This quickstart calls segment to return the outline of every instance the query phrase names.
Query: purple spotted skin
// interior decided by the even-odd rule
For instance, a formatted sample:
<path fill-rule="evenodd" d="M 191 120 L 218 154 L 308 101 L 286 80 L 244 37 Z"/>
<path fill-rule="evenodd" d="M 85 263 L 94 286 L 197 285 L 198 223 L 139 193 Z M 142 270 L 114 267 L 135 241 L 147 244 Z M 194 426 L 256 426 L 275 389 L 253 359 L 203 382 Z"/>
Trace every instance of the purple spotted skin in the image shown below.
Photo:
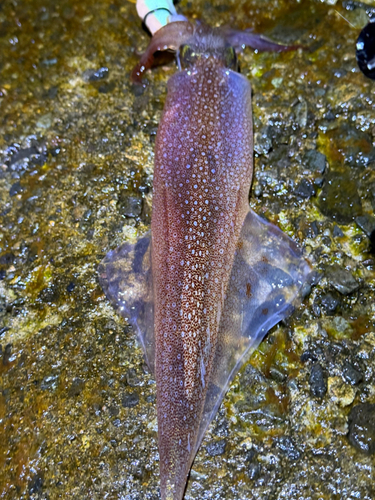
<path fill-rule="evenodd" d="M 200 58 L 190 70 L 178 73 L 169 80 L 167 101 L 156 139 L 153 210 L 151 229 L 155 308 L 155 367 L 156 375 L 160 462 L 162 498 L 180 499 L 198 444 L 198 430 L 213 362 L 221 314 L 236 247 L 242 225 L 248 210 L 248 194 L 252 176 L 252 161 L 253 144 L 250 84 L 244 77 L 227 69 L 214 57 Z"/>
<path fill-rule="evenodd" d="M 236 71 L 235 47 L 248 44 L 260 50 L 290 50 L 248 31 L 243 33 L 228 29 L 212 29 L 205 26 L 195 27 L 186 21 L 169 25 L 157 32 L 133 73 L 133 81 L 139 81 L 146 69 L 152 66 L 154 52 L 168 48 L 178 50 L 178 59 L 184 69 L 169 79 L 167 100 L 156 138 L 151 235 L 146 234 L 134 244 L 127 242 L 107 254 L 99 269 L 99 280 L 106 294 L 136 331 L 148 362 L 156 377 L 161 500 L 182 500 L 193 460 L 208 426 L 214 416 L 233 377 L 270 328 L 289 314 L 310 269 L 294 242 L 277 228 L 249 210 L 248 195 L 253 173 L 253 139 L 250 83 Z"/>

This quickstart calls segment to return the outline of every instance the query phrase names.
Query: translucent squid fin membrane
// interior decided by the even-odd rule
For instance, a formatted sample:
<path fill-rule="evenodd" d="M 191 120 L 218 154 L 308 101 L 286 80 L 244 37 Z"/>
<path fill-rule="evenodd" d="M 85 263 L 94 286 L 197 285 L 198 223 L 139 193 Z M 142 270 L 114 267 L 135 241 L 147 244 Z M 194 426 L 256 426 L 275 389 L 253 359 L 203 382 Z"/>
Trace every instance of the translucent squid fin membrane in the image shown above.
<path fill-rule="evenodd" d="M 133 243 L 124 243 L 114 250 L 110 251 L 102 261 L 98 270 L 100 284 L 107 297 L 118 311 L 132 326 L 137 334 L 138 339 L 143 349 L 146 361 L 154 374 L 155 345 L 154 338 L 154 309 L 151 262 L 151 233 L 150 231 Z"/>
<path fill-rule="evenodd" d="M 218 340 L 212 372 L 208 384 L 204 408 L 197 441 L 195 447 L 197 451 L 207 428 L 214 416 L 234 376 L 263 339 L 269 329 L 291 313 L 299 301 L 299 292 L 311 272 L 311 268 L 294 242 L 278 228 L 249 210 L 243 225 L 226 294 L 220 323 Z"/>

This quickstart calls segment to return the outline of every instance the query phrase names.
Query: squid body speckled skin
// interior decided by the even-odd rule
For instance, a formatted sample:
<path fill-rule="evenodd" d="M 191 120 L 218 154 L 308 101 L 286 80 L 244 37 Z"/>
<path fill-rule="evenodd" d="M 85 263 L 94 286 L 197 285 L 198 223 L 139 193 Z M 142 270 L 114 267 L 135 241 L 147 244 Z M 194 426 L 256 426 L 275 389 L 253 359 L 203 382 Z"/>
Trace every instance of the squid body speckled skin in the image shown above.
<path fill-rule="evenodd" d="M 126 243 L 106 256 L 99 270 L 101 284 L 107 295 L 135 328 L 149 364 L 156 376 L 161 488 L 161 499 L 182 500 L 189 471 L 206 429 L 216 412 L 232 378 L 269 329 L 289 313 L 310 268 L 291 239 L 282 232 L 249 209 L 248 196 L 253 174 L 253 140 L 250 83 L 237 72 L 235 48 L 245 44 L 261 50 L 288 50 L 252 32 L 238 32 L 228 29 L 212 29 L 201 25 L 197 27 L 188 22 L 175 22 L 157 32 L 133 74 L 133 79 L 140 79 L 144 71 L 152 65 L 154 51 L 167 49 L 176 50 L 183 69 L 169 79 L 167 100 L 156 138 L 151 234 L 142 237 L 134 244 Z"/>

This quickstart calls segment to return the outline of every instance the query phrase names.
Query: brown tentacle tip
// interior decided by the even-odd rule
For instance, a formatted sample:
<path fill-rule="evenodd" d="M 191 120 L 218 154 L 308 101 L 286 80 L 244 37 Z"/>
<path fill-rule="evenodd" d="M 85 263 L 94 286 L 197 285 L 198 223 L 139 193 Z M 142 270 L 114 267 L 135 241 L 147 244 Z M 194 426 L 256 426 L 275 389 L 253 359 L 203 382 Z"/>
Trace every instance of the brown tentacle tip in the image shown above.
<path fill-rule="evenodd" d="M 131 73 L 130 78 L 131 83 L 137 86 L 139 86 L 139 85 L 144 87 L 145 85 L 143 82 L 143 78 L 145 71 L 148 69 L 140 60 L 134 68 Z"/>

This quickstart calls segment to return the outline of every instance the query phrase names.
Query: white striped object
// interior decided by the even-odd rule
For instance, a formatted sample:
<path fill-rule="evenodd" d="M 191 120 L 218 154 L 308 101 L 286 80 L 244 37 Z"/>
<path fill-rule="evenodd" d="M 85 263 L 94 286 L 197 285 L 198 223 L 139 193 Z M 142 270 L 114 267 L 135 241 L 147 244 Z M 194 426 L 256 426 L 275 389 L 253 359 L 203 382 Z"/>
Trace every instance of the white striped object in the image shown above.
<path fill-rule="evenodd" d="M 180 21 L 186 21 L 185 17 L 177 14 L 177 13 L 172 0 L 137 0 L 136 6 L 138 14 L 153 36 L 160 28 L 171 22 Z"/>

